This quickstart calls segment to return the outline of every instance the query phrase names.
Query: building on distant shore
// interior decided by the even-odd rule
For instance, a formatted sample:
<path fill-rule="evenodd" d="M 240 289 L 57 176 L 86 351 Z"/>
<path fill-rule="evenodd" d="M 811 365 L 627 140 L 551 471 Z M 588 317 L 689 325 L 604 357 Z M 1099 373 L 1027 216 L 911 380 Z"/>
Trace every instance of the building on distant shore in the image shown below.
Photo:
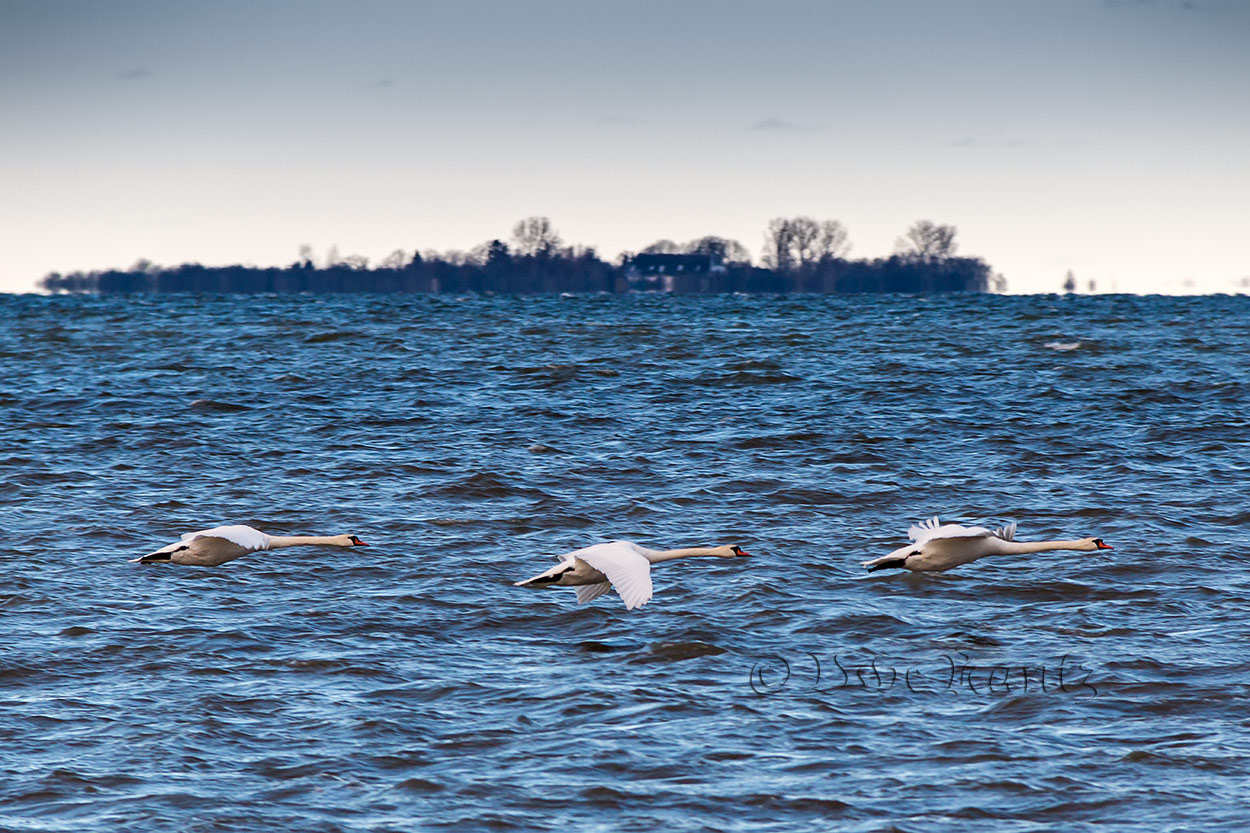
<path fill-rule="evenodd" d="M 626 277 L 631 288 L 672 292 L 676 290 L 677 279 L 703 276 L 726 271 L 721 258 L 712 254 L 673 254 L 646 253 L 636 255 L 626 262 Z"/>

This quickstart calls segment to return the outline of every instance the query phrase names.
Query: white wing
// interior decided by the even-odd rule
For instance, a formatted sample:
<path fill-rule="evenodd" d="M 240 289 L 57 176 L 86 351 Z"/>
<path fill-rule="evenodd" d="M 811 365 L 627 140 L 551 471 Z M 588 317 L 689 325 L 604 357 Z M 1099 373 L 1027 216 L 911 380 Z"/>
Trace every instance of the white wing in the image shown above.
<path fill-rule="evenodd" d="M 972 538 L 987 537 L 992 534 L 988 529 L 981 527 L 967 527 L 957 524 L 942 524 L 937 516 L 913 526 L 908 529 L 909 538 L 918 545 L 922 545 L 929 540 L 947 538 L 972 537 Z"/>
<path fill-rule="evenodd" d="M 585 604 L 605 593 L 613 586 L 608 582 L 603 582 L 596 584 L 575 586 L 578 605 Z"/>
<path fill-rule="evenodd" d="M 1012 522 L 993 531 L 993 535 L 1005 541 L 1013 541 L 1016 529 L 1016 522 Z"/>
<path fill-rule="evenodd" d="M 650 573 L 650 562 L 628 542 L 612 542 L 588 547 L 568 555 L 579 558 L 605 575 L 624 603 L 627 609 L 631 610 L 646 604 L 652 597 L 653 591 Z"/>
<path fill-rule="evenodd" d="M 269 545 L 269 536 L 251 527 L 244 525 L 231 525 L 212 528 L 182 535 L 182 541 L 189 541 L 201 538 L 222 538 L 248 550 L 253 551 L 267 550 Z"/>

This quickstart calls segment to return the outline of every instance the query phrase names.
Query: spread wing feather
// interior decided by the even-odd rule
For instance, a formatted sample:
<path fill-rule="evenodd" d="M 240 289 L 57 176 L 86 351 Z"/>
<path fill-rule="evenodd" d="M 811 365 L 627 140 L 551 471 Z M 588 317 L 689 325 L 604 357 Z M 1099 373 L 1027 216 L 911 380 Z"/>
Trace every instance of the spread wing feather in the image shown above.
<path fill-rule="evenodd" d="M 624 603 L 627 609 L 632 610 L 645 604 L 651 599 L 653 592 L 650 570 L 650 562 L 628 542 L 612 542 L 589 547 L 569 554 L 582 560 L 605 575 Z M 602 585 L 591 585 L 596 588 Z"/>
<path fill-rule="evenodd" d="M 992 534 L 989 530 L 983 527 L 968 527 L 958 524 L 942 524 L 937 516 L 912 526 L 908 530 L 909 538 L 919 545 L 935 539 L 969 537 L 974 538 L 987 537 Z"/>

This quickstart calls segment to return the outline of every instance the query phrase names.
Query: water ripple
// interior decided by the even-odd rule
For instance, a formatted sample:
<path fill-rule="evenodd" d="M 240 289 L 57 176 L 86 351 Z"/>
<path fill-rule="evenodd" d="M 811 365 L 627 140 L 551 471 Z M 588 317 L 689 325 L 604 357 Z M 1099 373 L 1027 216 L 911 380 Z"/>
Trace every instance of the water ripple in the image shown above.
<path fill-rule="evenodd" d="M 1239 648 L 1250 635 L 1245 474 L 1250 470 L 1250 301 L 1244 298 L 1012 297 L 332 297 L 20 297 L 2 298 L 0 408 L 0 621 L 0 807 L 14 830 L 552 830 L 1081 830 L 1113 819 L 1124 829 L 1239 829 L 1250 755 L 1245 729 L 1250 667 Z M 661 546 L 737 542 L 754 554 L 749 561 L 694 560 L 656 566 L 654 601 L 631 614 L 610 594 L 579 608 L 569 593 L 512 587 L 576 547 L 615 537 Z M 944 575 L 864 573 L 857 562 L 899 546 L 909 523 L 932 516 L 979 523 L 1018 522 L 1021 539 L 1100 535 L 1116 550 L 983 561 Z M 186 531 L 230 521 L 281 533 L 351 532 L 367 539 L 368 550 L 275 550 L 211 570 L 128 563 Z"/>

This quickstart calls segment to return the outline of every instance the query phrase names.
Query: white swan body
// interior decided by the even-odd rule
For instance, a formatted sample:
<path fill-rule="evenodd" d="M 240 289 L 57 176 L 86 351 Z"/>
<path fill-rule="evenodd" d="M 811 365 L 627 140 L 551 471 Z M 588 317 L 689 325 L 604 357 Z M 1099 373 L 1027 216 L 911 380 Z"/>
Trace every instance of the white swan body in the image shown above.
<path fill-rule="evenodd" d="M 913 543 L 878 558 L 861 562 L 870 571 L 889 568 L 898 568 L 921 572 L 944 571 L 990 555 L 1024 554 L 1059 550 L 1092 551 L 1114 549 L 1099 538 L 1030 542 L 1018 542 L 1014 540 L 1016 526 L 1015 522 L 994 530 L 983 527 L 967 527 L 957 524 L 941 524 L 938 517 L 910 527 L 908 534 Z"/>
<path fill-rule="evenodd" d="M 732 558 L 749 556 L 740 546 L 699 547 L 673 550 L 652 550 L 627 541 L 615 541 L 590 546 L 558 557 L 561 563 L 527 580 L 515 582 L 515 586 L 547 587 L 570 586 L 576 588 L 578 604 L 585 604 L 613 587 L 629 610 L 644 606 L 653 596 L 650 568 L 652 564 L 684 557 L 706 556 Z"/>
<path fill-rule="evenodd" d="M 355 535 L 321 536 L 271 536 L 247 525 L 229 525 L 183 534 L 181 540 L 132 561 L 140 563 L 168 562 L 197 566 L 216 566 L 253 552 L 303 545 L 317 545 L 347 547 L 368 546 Z"/>

